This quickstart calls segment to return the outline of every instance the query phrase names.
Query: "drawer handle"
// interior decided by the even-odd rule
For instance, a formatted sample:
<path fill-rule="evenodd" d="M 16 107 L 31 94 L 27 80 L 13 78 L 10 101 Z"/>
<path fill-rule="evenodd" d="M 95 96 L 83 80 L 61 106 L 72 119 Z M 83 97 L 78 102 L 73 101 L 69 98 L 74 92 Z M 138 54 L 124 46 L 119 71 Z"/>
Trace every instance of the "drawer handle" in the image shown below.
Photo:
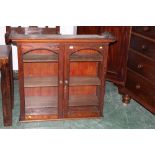
<path fill-rule="evenodd" d="M 137 67 L 139 69 L 143 68 L 143 64 L 138 64 Z"/>
<path fill-rule="evenodd" d="M 69 48 L 70 49 L 74 49 L 74 46 L 70 45 Z"/>
<path fill-rule="evenodd" d="M 146 50 L 147 48 L 147 46 L 145 45 L 143 45 L 141 46 L 142 50 Z"/>
<path fill-rule="evenodd" d="M 141 87 L 138 83 L 136 86 L 136 89 L 140 89 Z"/>
<path fill-rule="evenodd" d="M 143 29 L 145 32 L 149 31 L 150 27 L 149 29 L 149 26 L 144 26 Z"/>
<path fill-rule="evenodd" d="M 100 45 L 99 49 L 103 49 L 102 45 L 101 47 Z"/>

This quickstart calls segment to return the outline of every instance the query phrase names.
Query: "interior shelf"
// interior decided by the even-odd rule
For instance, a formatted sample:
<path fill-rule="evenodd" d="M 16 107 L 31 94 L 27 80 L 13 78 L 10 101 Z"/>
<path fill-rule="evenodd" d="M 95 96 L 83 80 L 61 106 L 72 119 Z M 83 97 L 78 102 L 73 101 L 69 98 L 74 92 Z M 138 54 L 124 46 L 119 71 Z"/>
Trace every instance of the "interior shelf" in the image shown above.
<path fill-rule="evenodd" d="M 27 88 L 36 87 L 43 87 L 58 86 L 58 77 L 54 76 L 56 77 L 28 77 L 24 78 L 24 85 L 25 89 L 27 86 Z M 100 85 L 101 82 L 99 78 L 97 77 L 92 77 L 88 76 L 90 77 L 71 77 L 70 80 L 70 86 L 80 86 L 85 85 L 83 86 L 90 85 Z"/>
<path fill-rule="evenodd" d="M 58 86 L 58 77 L 54 76 L 55 77 L 28 77 L 24 78 L 24 87 L 43 87 L 54 86 Z"/>
<path fill-rule="evenodd" d="M 44 108 L 25 108 L 25 114 L 28 115 L 58 115 L 58 108 L 52 107 L 46 107 Z"/>
<path fill-rule="evenodd" d="M 69 106 L 98 106 L 98 99 L 96 95 L 77 95 L 75 96 L 70 96 L 69 101 Z"/>
<path fill-rule="evenodd" d="M 58 103 L 58 96 L 26 96 L 25 99 L 25 107 L 28 108 L 38 108 L 53 107 L 57 107 Z"/>
<path fill-rule="evenodd" d="M 100 79 L 97 77 L 93 77 L 89 76 L 85 77 L 80 76 L 78 77 L 71 77 L 70 80 L 70 86 L 78 86 L 76 85 L 80 86 L 85 85 L 83 86 L 88 85 L 100 85 L 101 83 Z"/>
<path fill-rule="evenodd" d="M 51 54 L 53 55 L 49 54 L 24 54 L 23 57 L 23 62 L 27 63 L 26 62 L 28 63 L 29 62 L 57 62 L 58 60 L 58 55 L 56 54 Z"/>
<path fill-rule="evenodd" d="M 102 61 L 103 59 L 102 55 L 98 54 L 86 54 L 88 55 L 84 54 L 83 55 L 81 54 L 82 55 L 78 54 L 72 54 L 70 57 L 70 61 Z"/>
<path fill-rule="evenodd" d="M 57 96 L 51 97 L 53 96 L 48 97 L 50 96 L 28 96 L 30 97 L 25 97 L 25 111 L 27 115 L 31 115 L 44 114 L 57 114 L 58 112 L 58 98 Z"/>

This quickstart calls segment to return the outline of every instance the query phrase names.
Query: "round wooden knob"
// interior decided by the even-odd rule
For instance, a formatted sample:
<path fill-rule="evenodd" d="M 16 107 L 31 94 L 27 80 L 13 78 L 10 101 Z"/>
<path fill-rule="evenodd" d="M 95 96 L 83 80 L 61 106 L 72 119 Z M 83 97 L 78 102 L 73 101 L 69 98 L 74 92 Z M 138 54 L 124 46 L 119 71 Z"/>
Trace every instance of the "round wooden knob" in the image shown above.
<path fill-rule="evenodd" d="M 143 45 L 141 46 L 142 50 L 146 50 L 147 48 L 147 46 L 145 45 Z"/>
<path fill-rule="evenodd" d="M 59 84 L 63 84 L 63 81 L 61 80 L 60 79 Z"/>
<path fill-rule="evenodd" d="M 139 69 L 143 68 L 143 64 L 138 64 L 137 67 Z"/>
<path fill-rule="evenodd" d="M 150 27 L 149 29 L 149 26 L 144 26 L 143 29 L 145 32 L 149 31 Z"/>
<path fill-rule="evenodd" d="M 74 49 L 74 46 L 70 45 L 69 48 L 70 49 Z"/>
<path fill-rule="evenodd" d="M 65 80 L 65 84 L 68 84 L 68 80 Z"/>
<path fill-rule="evenodd" d="M 141 87 L 138 83 L 136 86 L 136 89 L 140 89 Z"/>

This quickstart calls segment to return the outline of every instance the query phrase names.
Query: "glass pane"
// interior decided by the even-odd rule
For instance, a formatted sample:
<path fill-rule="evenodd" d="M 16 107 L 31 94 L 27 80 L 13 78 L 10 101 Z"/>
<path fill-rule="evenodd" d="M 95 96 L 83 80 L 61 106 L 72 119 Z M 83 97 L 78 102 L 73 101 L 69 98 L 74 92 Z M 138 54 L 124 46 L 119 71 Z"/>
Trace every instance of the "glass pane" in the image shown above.
<path fill-rule="evenodd" d="M 58 115 L 58 56 L 57 54 L 50 51 L 44 50 L 35 50 L 37 51 L 32 51 L 27 53 L 23 55 L 24 69 L 24 82 L 25 102 L 25 109 L 26 115 Z"/>
<path fill-rule="evenodd" d="M 70 69 L 69 78 L 70 76 L 69 83 L 69 108 L 68 115 L 73 116 L 71 117 L 76 117 L 76 115 L 84 116 L 88 117 L 91 116 L 95 116 L 99 115 L 99 103 L 100 93 L 101 79 L 99 73 L 99 67 L 103 58 L 102 54 L 97 51 L 88 49 L 86 50 L 81 50 L 70 55 Z"/>

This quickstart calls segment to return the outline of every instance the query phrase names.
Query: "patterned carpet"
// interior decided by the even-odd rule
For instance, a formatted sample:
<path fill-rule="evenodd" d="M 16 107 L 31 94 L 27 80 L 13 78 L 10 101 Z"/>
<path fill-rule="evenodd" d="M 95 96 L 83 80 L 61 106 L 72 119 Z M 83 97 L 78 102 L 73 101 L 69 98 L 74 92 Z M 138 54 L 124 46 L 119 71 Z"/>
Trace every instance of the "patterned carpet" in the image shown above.
<path fill-rule="evenodd" d="M 121 95 L 118 94 L 117 87 L 112 84 L 113 83 L 107 82 L 106 83 L 106 93 L 105 100 L 104 113 L 104 117 L 99 119 L 92 119 L 70 120 L 66 120 L 39 122 L 28 122 L 24 123 L 19 122 L 19 102 L 18 85 L 18 81 L 15 81 L 15 106 L 13 110 L 13 126 L 11 127 L 4 127 L 3 124 L 2 108 L 2 104 L 0 104 L 0 128 L 17 129 L 34 128 L 38 129 L 43 128 L 48 129 L 52 128 L 57 129 L 155 129 L 155 116 L 141 106 L 136 102 L 133 100 L 131 100 L 130 104 L 126 106 L 122 104 L 121 99 Z"/>

